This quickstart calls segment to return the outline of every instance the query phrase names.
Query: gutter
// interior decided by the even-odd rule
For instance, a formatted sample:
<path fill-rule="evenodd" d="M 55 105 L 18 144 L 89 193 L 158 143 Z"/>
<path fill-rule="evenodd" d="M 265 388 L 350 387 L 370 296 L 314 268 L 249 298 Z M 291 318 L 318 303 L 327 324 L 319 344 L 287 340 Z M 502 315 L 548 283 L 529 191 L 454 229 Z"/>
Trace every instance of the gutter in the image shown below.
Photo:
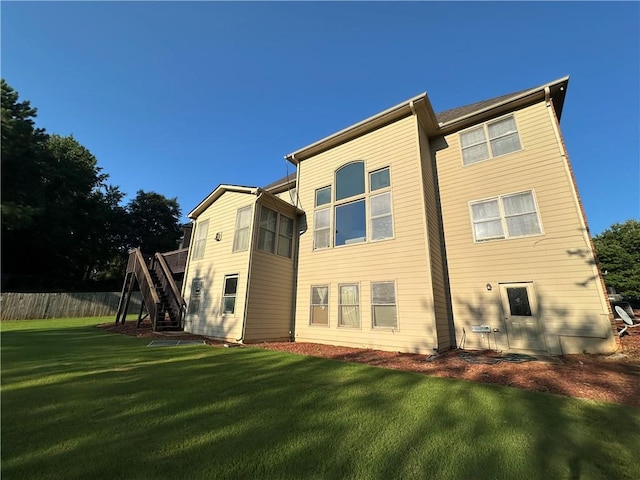
<path fill-rule="evenodd" d="M 524 100 L 529 97 L 541 95 L 543 89 L 546 103 L 549 100 L 551 87 L 568 82 L 570 76 L 565 76 L 541 87 L 537 87 L 524 92 L 516 97 L 509 98 L 497 103 L 475 111 L 449 121 L 438 124 L 439 130 L 445 130 L 474 117 L 509 104 Z"/>
<path fill-rule="evenodd" d="M 285 156 L 285 159 L 297 166 L 302 160 L 345 142 L 363 133 L 385 125 L 404 117 L 412 114 L 413 105 L 418 103 L 427 99 L 426 92 L 419 95 L 348 127 Z"/>

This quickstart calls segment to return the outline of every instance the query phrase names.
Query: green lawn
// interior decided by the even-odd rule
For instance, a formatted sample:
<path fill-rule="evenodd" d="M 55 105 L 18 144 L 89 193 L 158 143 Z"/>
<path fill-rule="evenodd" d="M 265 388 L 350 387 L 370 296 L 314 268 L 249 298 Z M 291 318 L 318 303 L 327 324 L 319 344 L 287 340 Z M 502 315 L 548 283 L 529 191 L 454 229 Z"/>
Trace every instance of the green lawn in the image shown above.
<path fill-rule="evenodd" d="M 106 333 L 93 326 L 105 318 L 2 322 L 1 475 L 3 479 L 254 479 L 360 478 L 365 479 L 558 479 L 565 478 L 640 479 L 640 409 L 542 394 L 490 385 L 444 379 L 253 348 L 228 349 L 197 346 L 147 348 L 148 340 Z"/>

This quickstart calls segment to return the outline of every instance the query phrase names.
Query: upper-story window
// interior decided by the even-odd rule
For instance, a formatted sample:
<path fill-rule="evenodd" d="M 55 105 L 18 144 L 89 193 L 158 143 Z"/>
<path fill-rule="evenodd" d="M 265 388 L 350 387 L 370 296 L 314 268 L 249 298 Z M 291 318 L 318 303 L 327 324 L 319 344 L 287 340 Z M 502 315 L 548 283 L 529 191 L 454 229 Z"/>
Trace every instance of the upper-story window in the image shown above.
<path fill-rule="evenodd" d="M 196 228 L 194 240 L 194 244 L 192 258 L 194 260 L 203 258 L 205 250 L 208 228 L 209 224 L 209 220 L 205 220 L 196 224 Z"/>
<path fill-rule="evenodd" d="M 504 195 L 493 198 L 476 201 L 470 203 L 474 237 L 476 242 L 499 239 L 519 237 L 542 234 L 542 229 L 535 200 L 532 190 L 513 194 Z"/>
<path fill-rule="evenodd" d="M 498 119 L 467 130 L 460 133 L 460 139 L 464 166 L 488 159 L 521 150 L 521 145 L 515 120 L 513 115 Z"/>
<path fill-rule="evenodd" d="M 260 206 L 260 219 L 258 233 L 257 249 L 266 252 L 285 257 L 291 258 L 293 245 L 294 220 L 264 206 Z"/>
<path fill-rule="evenodd" d="M 250 204 L 249 206 L 243 207 L 237 210 L 236 223 L 234 233 L 233 252 L 248 250 L 252 208 Z"/>
<path fill-rule="evenodd" d="M 335 173 L 336 194 L 335 199 L 338 201 L 351 197 L 364 194 L 365 192 L 365 181 L 364 162 L 358 161 L 340 167 Z"/>
<path fill-rule="evenodd" d="M 390 174 L 389 166 L 369 173 L 368 189 L 366 182 L 365 164 L 361 160 L 344 165 L 335 171 L 335 199 L 331 198 L 332 186 L 323 187 L 317 190 L 315 195 L 314 230 L 314 249 L 321 249 L 365 242 L 385 239 L 393 237 L 393 223 Z"/>

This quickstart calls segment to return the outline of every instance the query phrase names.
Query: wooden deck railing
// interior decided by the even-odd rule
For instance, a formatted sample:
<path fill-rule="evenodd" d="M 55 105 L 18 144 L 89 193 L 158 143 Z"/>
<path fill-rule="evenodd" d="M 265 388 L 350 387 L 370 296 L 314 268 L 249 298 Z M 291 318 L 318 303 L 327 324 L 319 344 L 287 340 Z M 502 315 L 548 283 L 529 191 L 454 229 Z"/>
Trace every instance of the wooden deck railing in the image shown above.
<path fill-rule="evenodd" d="M 184 273 L 186 266 L 188 252 L 188 248 L 184 248 L 186 249 L 181 249 L 163 253 L 161 254 L 164 259 L 170 270 L 173 274 Z"/>
<path fill-rule="evenodd" d="M 165 259 L 164 254 L 156 253 L 152 262 L 152 269 L 155 273 L 160 283 L 160 287 L 165 293 L 167 297 L 168 306 L 177 316 L 176 320 L 181 328 L 184 316 L 186 305 L 173 279 L 171 270 Z"/>

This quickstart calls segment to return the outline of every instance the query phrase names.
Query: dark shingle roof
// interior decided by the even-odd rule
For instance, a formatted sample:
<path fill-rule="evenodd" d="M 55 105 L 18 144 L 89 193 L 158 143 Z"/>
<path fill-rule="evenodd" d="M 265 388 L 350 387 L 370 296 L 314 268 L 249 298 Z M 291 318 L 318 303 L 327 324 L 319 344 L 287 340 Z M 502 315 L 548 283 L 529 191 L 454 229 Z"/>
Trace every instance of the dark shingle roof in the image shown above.
<path fill-rule="evenodd" d="M 262 188 L 267 191 L 276 189 L 276 188 L 284 186 L 291 182 L 295 181 L 296 179 L 296 172 L 294 172 L 290 174 L 271 183 Z"/>
<path fill-rule="evenodd" d="M 459 107 L 443 111 L 443 112 L 436 113 L 436 118 L 439 123 L 446 123 L 450 121 L 464 116 L 473 113 L 480 111 L 493 105 L 507 101 L 513 97 L 515 97 L 532 89 L 526 89 L 515 92 L 490 99 Z"/>

